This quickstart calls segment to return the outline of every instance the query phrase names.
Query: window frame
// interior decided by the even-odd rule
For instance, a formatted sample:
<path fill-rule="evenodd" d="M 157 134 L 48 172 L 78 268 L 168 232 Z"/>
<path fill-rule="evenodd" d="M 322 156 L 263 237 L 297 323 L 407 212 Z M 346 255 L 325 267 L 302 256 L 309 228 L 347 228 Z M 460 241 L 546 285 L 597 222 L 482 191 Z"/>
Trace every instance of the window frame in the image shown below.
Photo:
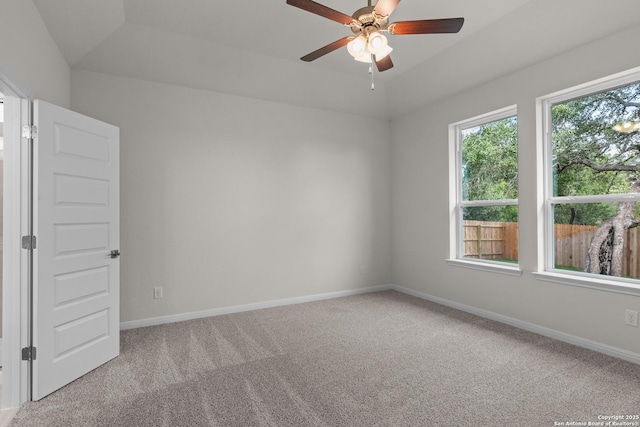
<path fill-rule="evenodd" d="M 513 117 L 518 118 L 516 104 L 454 123 L 449 125 L 449 186 L 450 234 L 449 257 L 446 261 L 450 265 L 519 276 L 523 273 L 518 263 L 510 263 L 499 261 L 464 257 L 464 246 L 463 209 L 470 207 L 497 206 L 519 206 L 518 199 L 474 200 L 463 200 L 462 181 L 462 132 L 469 129 L 497 121 Z"/>
<path fill-rule="evenodd" d="M 532 274 L 539 280 L 632 295 L 640 295 L 640 279 L 635 279 L 564 270 L 555 268 L 555 246 L 553 205 L 566 204 L 640 201 L 640 194 L 632 193 L 577 196 L 553 196 L 553 170 L 552 121 L 551 108 L 555 105 L 631 84 L 640 81 L 640 67 L 629 70 L 579 85 L 537 98 L 536 103 L 537 129 L 538 179 L 538 270 Z"/>

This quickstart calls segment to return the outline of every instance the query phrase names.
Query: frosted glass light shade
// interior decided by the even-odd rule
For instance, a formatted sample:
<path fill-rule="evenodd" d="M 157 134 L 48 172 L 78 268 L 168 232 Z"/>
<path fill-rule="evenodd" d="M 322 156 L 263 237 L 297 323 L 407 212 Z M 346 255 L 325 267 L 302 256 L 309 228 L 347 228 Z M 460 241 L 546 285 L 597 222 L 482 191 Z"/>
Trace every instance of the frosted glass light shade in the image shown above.
<path fill-rule="evenodd" d="M 376 56 L 376 61 L 380 60 L 384 58 L 390 54 L 393 50 L 394 49 L 387 45 L 384 50 L 374 56 Z"/>
<path fill-rule="evenodd" d="M 357 61 L 365 63 L 371 63 L 372 61 L 372 57 L 370 53 L 368 52 L 365 53 L 355 58 L 353 58 Z"/>
<path fill-rule="evenodd" d="M 364 54 L 367 50 L 367 42 L 364 36 L 360 35 L 351 41 L 347 45 L 347 49 L 351 56 L 356 58 Z"/>
<path fill-rule="evenodd" d="M 357 61 L 365 63 L 372 63 L 372 55 L 375 55 L 377 61 L 387 56 L 393 49 L 388 46 L 386 37 L 378 32 L 374 32 L 367 36 L 361 35 L 350 41 L 347 45 L 347 49 L 351 56 Z"/>
<path fill-rule="evenodd" d="M 367 46 L 370 52 L 375 55 L 379 55 L 383 53 L 387 47 L 387 41 L 386 37 L 378 32 L 370 33 Z"/>

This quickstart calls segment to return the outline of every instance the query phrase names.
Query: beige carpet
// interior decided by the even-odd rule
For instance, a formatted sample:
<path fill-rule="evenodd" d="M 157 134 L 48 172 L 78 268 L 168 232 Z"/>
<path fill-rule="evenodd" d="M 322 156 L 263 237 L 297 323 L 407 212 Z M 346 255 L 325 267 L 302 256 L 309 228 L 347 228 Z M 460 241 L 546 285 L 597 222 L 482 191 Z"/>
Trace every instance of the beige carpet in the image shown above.
<path fill-rule="evenodd" d="M 554 426 L 554 422 L 596 422 L 599 416 L 640 414 L 640 366 L 573 346 L 392 291 L 241 313 L 122 332 L 122 356 L 38 402 L 25 405 L 10 426 L 127 426 Z"/>

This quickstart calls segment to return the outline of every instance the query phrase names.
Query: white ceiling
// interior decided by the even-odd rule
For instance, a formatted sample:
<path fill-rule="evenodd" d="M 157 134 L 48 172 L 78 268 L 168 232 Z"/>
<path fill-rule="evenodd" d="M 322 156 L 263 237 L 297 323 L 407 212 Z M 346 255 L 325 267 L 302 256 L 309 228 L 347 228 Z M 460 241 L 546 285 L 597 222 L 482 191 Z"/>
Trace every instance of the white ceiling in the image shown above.
<path fill-rule="evenodd" d="M 640 0 L 403 0 L 391 16 L 391 21 L 459 17 L 465 17 L 465 25 L 458 34 L 389 36 L 395 68 L 375 76 L 377 90 L 371 91 L 367 66 L 353 60 L 343 47 L 311 63 L 303 63 L 298 58 L 350 33 L 350 28 L 286 4 L 286 0 L 67 0 L 33 0 L 50 32 L 70 66 L 75 68 L 301 105 L 382 117 L 390 117 L 508 73 L 615 32 L 640 22 Z M 318 0 L 323 4 L 349 15 L 366 3 L 361 0 Z"/>

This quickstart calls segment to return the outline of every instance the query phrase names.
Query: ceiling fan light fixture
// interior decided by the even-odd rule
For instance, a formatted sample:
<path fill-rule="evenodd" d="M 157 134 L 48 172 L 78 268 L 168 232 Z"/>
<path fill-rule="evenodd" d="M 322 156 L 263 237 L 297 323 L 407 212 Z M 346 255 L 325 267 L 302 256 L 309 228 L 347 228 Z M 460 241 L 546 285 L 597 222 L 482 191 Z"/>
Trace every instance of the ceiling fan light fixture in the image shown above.
<path fill-rule="evenodd" d="M 367 45 L 368 49 L 372 54 L 377 55 L 381 54 L 387 48 L 388 44 L 387 40 L 385 36 L 378 32 L 372 32 L 369 36 Z"/>
<path fill-rule="evenodd" d="M 368 54 L 367 47 L 367 41 L 364 36 L 360 35 L 351 41 L 347 45 L 347 49 L 351 56 L 352 56 L 356 59 L 364 54 Z"/>
<path fill-rule="evenodd" d="M 366 52 L 361 55 L 357 57 L 354 57 L 355 60 L 360 62 L 367 63 L 372 63 L 372 57 L 370 53 L 368 52 Z"/>
<path fill-rule="evenodd" d="M 387 45 L 383 50 L 376 54 L 375 53 L 376 61 L 378 61 L 388 56 L 393 50 L 394 49 Z"/>

